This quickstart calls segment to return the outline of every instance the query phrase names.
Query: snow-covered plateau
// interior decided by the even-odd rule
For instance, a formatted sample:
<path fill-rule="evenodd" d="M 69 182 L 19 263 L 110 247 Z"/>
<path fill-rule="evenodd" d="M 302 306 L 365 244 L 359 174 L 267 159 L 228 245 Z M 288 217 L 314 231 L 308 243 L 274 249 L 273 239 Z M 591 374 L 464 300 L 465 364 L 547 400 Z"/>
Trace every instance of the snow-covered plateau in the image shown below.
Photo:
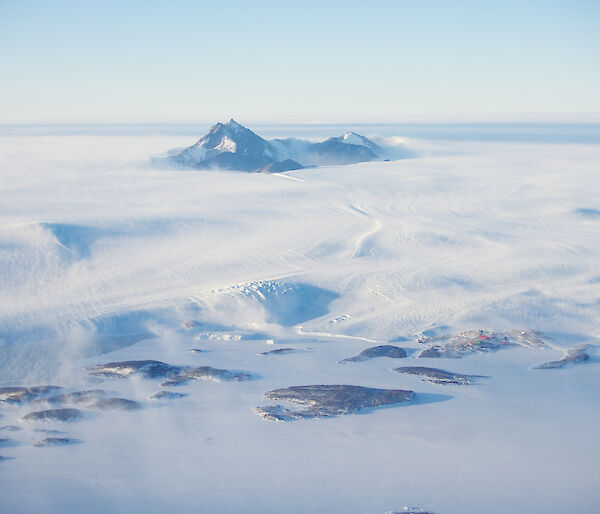
<path fill-rule="evenodd" d="M 190 145 L 190 134 L 74 134 L 42 129 L 0 130 L 0 513 L 371 513 L 424 511 L 438 514 L 598 512 L 600 501 L 600 350 L 600 143 L 556 137 L 551 141 L 505 138 L 409 137 L 368 127 L 368 140 L 400 141 L 412 158 L 262 174 L 154 167 L 151 157 Z"/>

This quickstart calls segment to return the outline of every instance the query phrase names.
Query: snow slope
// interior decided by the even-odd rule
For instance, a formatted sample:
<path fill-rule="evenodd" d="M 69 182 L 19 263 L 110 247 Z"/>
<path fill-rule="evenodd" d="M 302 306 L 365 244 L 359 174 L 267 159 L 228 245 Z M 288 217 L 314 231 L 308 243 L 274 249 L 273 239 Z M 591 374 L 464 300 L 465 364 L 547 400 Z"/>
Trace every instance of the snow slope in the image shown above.
<path fill-rule="evenodd" d="M 0 405 L 0 424 L 23 428 L 0 436 L 13 438 L 14 446 L 0 447 L 0 472 L 2 512 L 380 512 L 416 504 L 437 513 L 594 512 L 600 500 L 598 481 L 600 405 L 597 344 L 600 336 L 600 182 L 598 145 L 410 141 L 420 158 L 303 170 L 275 175 L 152 169 L 147 156 L 185 143 L 187 136 L 25 136 L 0 137 L 0 386 L 53 384 L 74 390 L 101 388 L 144 405 L 138 412 L 88 412 L 81 423 L 33 425 L 20 418 L 36 408 L 27 404 Z M 262 420 L 252 412 L 268 390 L 309 384 L 342 384 L 414 390 L 417 402 L 348 416 L 277 423 Z M 138 377 L 98 381 L 84 372 L 85 366 L 130 359 L 152 359 L 174 364 L 251 371 L 255 379 L 245 382 L 194 381 L 175 390 L 188 395 L 174 400 L 149 400 L 161 382 Z M 495 330 L 536 329 L 552 349 L 515 348 L 456 359 L 416 359 L 421 334 L 434 336 L 481 328 Z M 491 377 L 472 386 L 439 385 L 391 372 L 391 367 L 420 365 Z M 591 361 L 556 370 L 531 370 L 534 365 L 562 358 L 564 347 L 590 343 Z M 338 364 L 374 344 L 395 344 L 407 350 L 408 358 Z M 58 429 L 82 443 L 44 448 L 31 446 L 44 436 L 34 428 Z M 293 353 L 264 356 L 262 352 L 286 346 Z"/>

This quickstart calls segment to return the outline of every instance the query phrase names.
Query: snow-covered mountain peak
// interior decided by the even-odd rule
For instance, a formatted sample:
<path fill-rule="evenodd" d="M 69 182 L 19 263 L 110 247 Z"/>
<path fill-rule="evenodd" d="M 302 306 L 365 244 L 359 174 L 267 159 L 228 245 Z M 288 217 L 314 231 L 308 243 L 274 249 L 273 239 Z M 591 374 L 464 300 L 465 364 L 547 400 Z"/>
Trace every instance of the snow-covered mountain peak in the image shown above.
<path fill-rule="evenodd" d="M 267 171 L 272 172 L 303 168 L 300 164 L 292 160 L 286 155 L 280 156 L 273 145 L 250 130 L 236 122 L 234 119 L 230 119 L 226 124 L 218 123 L 212 126 L 208 133 L 204 136 L 194 145 L 172 157 L 175 161 L 186 166 L 194 167 L 200 169 L 219 169 L 253 171 Z"/>
<path fill-rule="evenodd" d="M 331 138 L 321 143 L 296 140 L 281 140 L 267 141 L 231 118 L 226 124 L 218 123 L 212 126 L 207 134 L 193 145 L 172 157 L 179 164 L 200 169 L 221 169 L 251 171 L 264 171 L 273 172 L 299 169 L 305 166 L 322 165 L 341 165 L 376 160 L 380 152 L 380 148 L 370 140 L 354 132 L 347 132 L 341 136 Z"/>
<path fill-rule="evenodd" d="M 209 132 L 198 141 L 194 146 L 200 146 L 209 149 L 213 149 L 222 152 L 235 152 L 241 141 L 239 141 L 240 137 L 249 136 L 262 140 L 261 138 L 235 121 L 232 117 L 226 124 L 221 123 L 217 123 L 210 128 Z"/>
<path fill-rule="evenodd" d="M 363 136 L 352 131 L 348 131 L 341 136 L 334 138 L 330 138 L 334 141 L 350 145 L 356 145 L 365 147 L 377 154 L 378 146 L 374 142 Z"/>
<path fill-rule="evenodd" d="M 236 130 L 245 129 L 245 127 L 244 127 L 238 123 L 237 123 L 232 117 L 226 125 L 226 127 L 231 128 L 229 129 Z"/>
<path fill-rule="evenodd" d="M 362 136 L 359 135 L 354 132 L 346 132 L 342 137 L 343 141 L 341 141 L 350 144 L 363 144 L 363 140 Z"/>

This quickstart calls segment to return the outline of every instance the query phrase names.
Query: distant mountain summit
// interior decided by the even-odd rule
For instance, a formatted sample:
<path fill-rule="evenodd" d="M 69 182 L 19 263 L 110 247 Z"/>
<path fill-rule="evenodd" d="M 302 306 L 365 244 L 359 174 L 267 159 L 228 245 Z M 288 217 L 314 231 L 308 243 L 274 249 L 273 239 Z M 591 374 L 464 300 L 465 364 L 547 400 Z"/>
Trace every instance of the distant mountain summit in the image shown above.
<path fill-rule="evenodd" d="M 299 169 L 310 166 L 349 164 L 374 160 L 379 157 L 380 149 L 376 144 L 361 135 L 351 132 L 319 143 L 315 143 L 294 139 L 282 139 L 267 141 L 232 119 L 226 124 L 218 123 L 212 126 L 207 134 L 201 138 L 193 145 L 169 157 L 170 160 L 180 165 L 197 169 L 210 169 L 233 170 L 252 172 L 280 172 Z"/>
<path fill-rule="evenodd" d="M 201 169 L 217 169 L 251 171 L 260 171 L 266 166 L 276 164 L 277 160 L 276 152 L 270 143 L 232 119 L 226 124 L 218 123 L 212 126 L 208 133 L 194 144 L 173 157 L 174 160 L 183 165 Z M 303 167 L 297 163 L 290 164 L 292 169 L 297 169 Z"/>
<path fill-rule="evenodd" d="M 321 143 L 313 144 L 311 149 L 315 157 L 315 161 L 323 165 L 349 164 L 374 160 L 378 157 L 375 151 L 378 150 L 378 146 L 368 139 L 353 132 L 348 132 L 340 137 L 332 137 Z"/>
<path fill-rule="evenodd" d="M 330 138 L 330 140 L 337 141 L 345 144 L 352 145 L 364 146 L 370 149 L 374 153 L 380 150 L 378 146 L 373 142 L 367 138 L 358 134 L 354 132 L 347 132 L 341 136 L 333 138 Z"/>

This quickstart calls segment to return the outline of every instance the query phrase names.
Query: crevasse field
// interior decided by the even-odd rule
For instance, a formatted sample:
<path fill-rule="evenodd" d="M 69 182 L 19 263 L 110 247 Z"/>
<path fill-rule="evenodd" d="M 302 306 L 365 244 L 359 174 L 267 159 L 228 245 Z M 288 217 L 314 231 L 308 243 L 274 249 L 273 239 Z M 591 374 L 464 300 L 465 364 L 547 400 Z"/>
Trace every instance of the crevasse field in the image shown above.
<path fill-rule="evenodd" d="M 440 514 L 531 512 L 597 512 L 600 504 L 600 410 L 598 344 L 600 332 L 600 137 L 554 132 L 529 138 L 519 127 L 473 138 L 456 132 L 403 134 L 402 127 L 370 127 L 360 133 L 386 136 L 416 153 L 414 158 L 266 175 L 153 168 L 150 157 L 191 144 L 203 133 L 99 130 L 84 132 L 32 127 L 2 130 L 0 140 L 0 386 L 57 385 L 68 391 L 99 389 L 142 403 L 135 412 L 85 410 L 82 421 L 40 423 L 23 420 L 36 404 L 0 402 L 0 425 L 20 428 L 0 433 L 0 511 L 8 513 L 323 512 L 382 513 L 410 504 Z M 276 422 L 260 418 L 252 409 L 269 404 L 263 393 L 278 388 L 316 384 L 345 384 L 416 391 L 415 401 L 344 416 Z M 248 371 L 254 379 L 242 382 L 194 381 L 168 389 L 187 395 L 170 401 L 148 398 L 161 389 L 160 379 L 91 377 L 84 368 L 113 361 L 150 359 L 173 364 Z M 422 339 L 480 329 L 498 331 L 537 330 L 547 349 L 516 347 L 470 354 L 462 358 L 417 359 Z M 424 382 L 417 377 L 390 372 L 393 367 L 421 365 L 489 377 L 469 386 Z M 408 351 L 405 359 L 380 358 L 343 364 L 338 361 L 378 344 L 394 344 Z M 562 358 L 564 348 L 589 343 L 590 360 L 558 369 L 532 370 L 533 366 Z M 51 429 L 78 442 L 67 446 L 34 447 L 46 434 Z M 308 135 L 342 131 L 314 126 L 301 129 Z M 276 348 L 292 348 L 295 352 L 263 355 Z M 273 136 L 285 128 L 270 127 Z"/>

